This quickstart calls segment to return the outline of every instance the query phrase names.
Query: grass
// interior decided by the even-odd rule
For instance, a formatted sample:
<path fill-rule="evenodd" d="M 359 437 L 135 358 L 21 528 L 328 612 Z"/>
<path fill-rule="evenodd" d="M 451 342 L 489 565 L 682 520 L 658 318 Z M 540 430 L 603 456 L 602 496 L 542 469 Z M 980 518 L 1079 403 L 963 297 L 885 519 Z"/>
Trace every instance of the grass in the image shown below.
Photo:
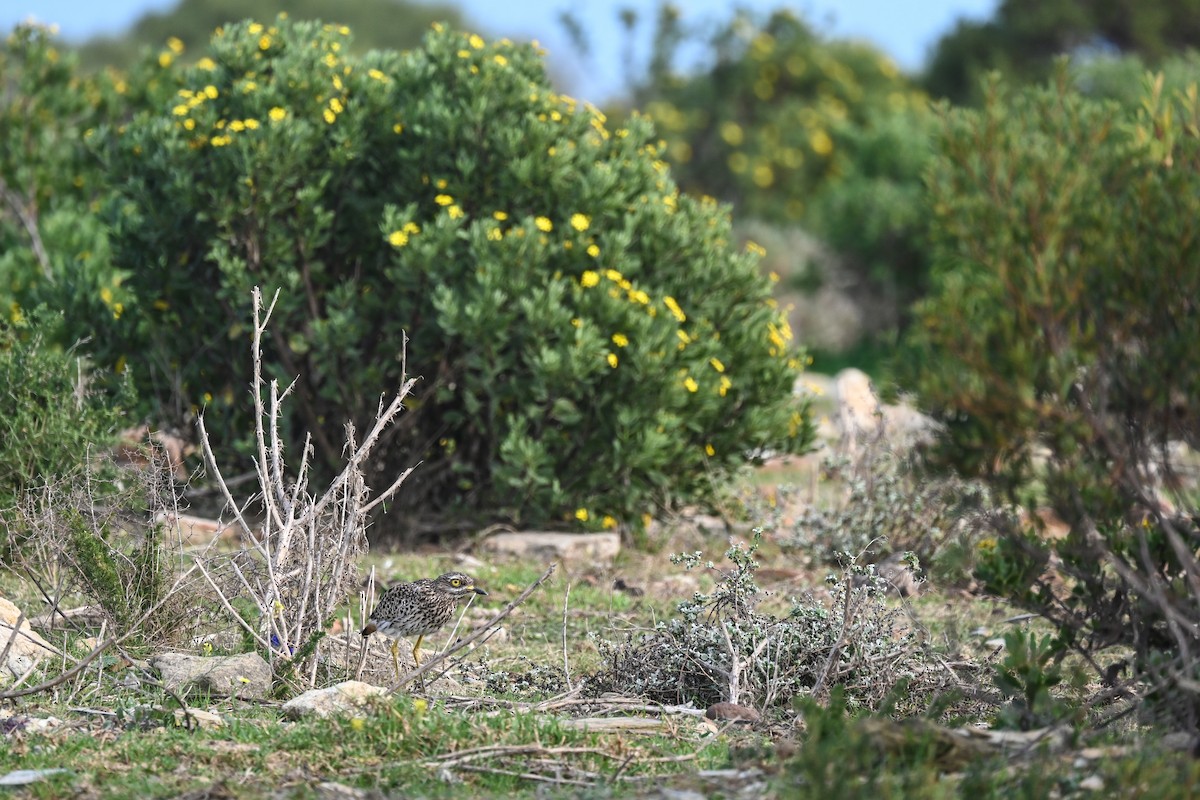
<path fill-rule="evenodd" d="M 617 643 L 680 616 L 679 603 L 698 594 L 713 596 L 741 573 L 721 557 L 728 538 L 682 524 L 661 534 L 655 552 L 625 550 L 613 565 L 566 564 L 503 623 L 506 635 L 459 654 L 455 688 L 383 698 L 344 719 L 286 721 L 276 699 L 259 703 L 191 697 L 186 702 L 221 715 L 221 727 L 191 729 L 175 714 L 179 701 L 119 658 L 106 656 L 52 690 L 0 704 L 0 776 L 15 770 L 67 769 L 20 790 L 26 797 L 324 798 L 316 785 L 329 782 L 395 797 L 658 797 L 663 787 L 715 796 L 846 798 L 891 798 L 1099 796 L 1096 788 L 1120 789 L 1121 796 L 1183 798 L 1200 789 L 1197 762 L 1156 742 L 1127 734 L 1072 742 L 1064 749 L 955 755 L 958 746 L 892 715 L 887 701 L 876 715 L 842 700 L 838 689 L 814 702 L 801 697 L 763 709 L 764 721 L 752 726 L 715 722 L 625 693 L 591 698 L 579 686 L 604 666 L 599 642 Z M 895 707 L 922 725 L 988 724 L 997 716 L 1000 701 L 988 675 L 1003 656 L 994 643 L 1008 630 L 1036 626 L 1008 606 L 953 587 L 927 587 L 917 599 L 879 599 L 905 613 L 927 653 L 929 669 L 946 696 L 897 695 Z M 754 501 L 744 514 L 768 527 L 753 575 L 766 591 L 755 610 L 784 620 L 797 600 L 811 610 L 834 601 L 827 577 L 840 569 L 807 561 L 777 538 L 790 509 Z M 484 620 L 540 576 L 544 564 L 491 556 L 465 562 L 449 554 L 370 554 L 366 563 L 381 581 L 410 580 L 454 569 L 467 570 L 488 593 L 468 611 L 467 620 Z M 367 678 L 386 681 L 392 666 L 382 642 L 369 652 Z M 41 610 L 14 575 L 0 576 L 0 591 L 25 603 L 33 615 Z M 669 555 L 699 550 L 717 564 L 685 571 Z M 762 498 L 770 483 L 759 477 L 731 492 L 730 497 Z M 449 628 L 426 639 L 423 654 L 437 652 L 451 636 Z M 81 633 L 47 633 L 72 652 Z M 808 499 L 838 496 L 827 485 Z M 697 616 L 699 626 L 723 617 Z M 859 643 L 849 642 L 845 652 L 850 659 Z"/>

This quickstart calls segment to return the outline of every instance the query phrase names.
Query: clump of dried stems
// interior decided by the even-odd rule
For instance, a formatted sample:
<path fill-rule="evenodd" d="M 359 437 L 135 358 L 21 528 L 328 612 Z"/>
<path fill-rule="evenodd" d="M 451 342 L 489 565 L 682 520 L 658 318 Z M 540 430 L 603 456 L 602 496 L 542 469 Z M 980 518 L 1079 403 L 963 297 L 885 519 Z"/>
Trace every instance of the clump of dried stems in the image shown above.
<path fill-rule="evenodd" d="M 306 436 L 295 471 L 289 475 L 278 423 L 283 402 L 296 384 L 281 391 L 276 380 L 264 385 L 260 342 L 269 322 L 275 301 L 264 311 L 261 292 L 256 287 L 253 296 L 254 315 L 252 392 L 255 406 L 255 468 L 257 491 L 241 501 L 236 499 L 215 458 L 203 417 L 199 421 L 201 445 L 206 465 L 240 534 L 240 545 L 234 552 L 208 552 L 196 562 L 224 610 L 267 657 L 277 675 L 315 686 L 319 667 L 318 644 L 359 579 L 355 565 L 367 548 L 366 529 L 370 513 L 396 493 L 413 468 L 404 471 L 383 491 L 374 495 L 364 482 L 362 466 L 385 429 L 397 417 L 415 381 L 407 376 L 385 405 L 382 398 L 372 426 L 360 444 L 353 423 L 346 423 L 346 465 L 318 496 L 310 487 L 311 436 Z"/>

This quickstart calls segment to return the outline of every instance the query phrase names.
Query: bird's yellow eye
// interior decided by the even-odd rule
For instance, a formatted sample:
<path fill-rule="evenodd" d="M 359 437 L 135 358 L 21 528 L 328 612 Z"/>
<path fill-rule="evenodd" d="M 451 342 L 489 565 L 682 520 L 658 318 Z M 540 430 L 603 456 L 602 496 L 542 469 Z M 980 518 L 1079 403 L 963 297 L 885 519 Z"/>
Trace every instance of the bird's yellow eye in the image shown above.
<path fill-rule="evenodd" d="M 457 587 L 461 585 L 461 580 L 456 578 L 451 580 L 450 582 L 453 587 Z"/>

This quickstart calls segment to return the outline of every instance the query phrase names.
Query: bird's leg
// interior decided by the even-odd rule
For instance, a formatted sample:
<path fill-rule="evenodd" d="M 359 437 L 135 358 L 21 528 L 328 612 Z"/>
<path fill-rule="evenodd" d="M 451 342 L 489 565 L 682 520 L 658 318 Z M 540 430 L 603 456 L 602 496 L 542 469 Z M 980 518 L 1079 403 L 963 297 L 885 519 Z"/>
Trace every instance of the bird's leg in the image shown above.
<path fill-rule="evenodd" d="M 412 652 L 414 663 L 414 668 L 419 667 L 420 665 L 418 652 L 423 639 L 423 635 L 419 635 Z M 425 681 L 424 676 L 420 676 L 420 686 L 422 691 L 424 691 L 425 685 Z"/>
<path fill-rule="evenodd" d="M 391 645 L 391 651 L 393 658 L 395 677 L 398 681 L 400 674 L 398 660 L 398 641 L 393 638 Z"/>

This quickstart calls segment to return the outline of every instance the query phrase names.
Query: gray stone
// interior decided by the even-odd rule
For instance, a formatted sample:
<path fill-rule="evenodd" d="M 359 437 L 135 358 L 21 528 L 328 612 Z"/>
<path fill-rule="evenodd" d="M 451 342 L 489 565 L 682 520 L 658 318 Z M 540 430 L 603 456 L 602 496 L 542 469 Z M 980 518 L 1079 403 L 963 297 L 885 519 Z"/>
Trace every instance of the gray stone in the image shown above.
<path fill-rule="evenodd" d="M 284 715 L 293 720 L 313 717 L 322 718 L 353 713 L 361 709 L 375 698 L 381 697 L 387 694 L 388 689 L 359 681 L 347 681 L 327 688 L 310 690 L 288 701 L 282 708 Z"/>
<path fill-rule="evenodd" d="M 151 657 L 149 664 L 160 673 L 163 684 L 171 690 L 183 693 L 205 693 L 211 696 L 234 697 L 245 699 L 263 699 L 270 693 L 272 681 L 272 671 L 266 661 L 255 652 L 230 656 L 205 657 L 176 653 L 166 653 Z"/>
<path fill-rule="evenodd" d="M 483 540 L 482 547 L 492 552 L 506 554 L 524 558 L 586 562 L 590 564 L 610 564 L 620 551 L 620 535 L 614 532 L 576 534 L 571 533 L 524 531 L 495 533 Z"/>

